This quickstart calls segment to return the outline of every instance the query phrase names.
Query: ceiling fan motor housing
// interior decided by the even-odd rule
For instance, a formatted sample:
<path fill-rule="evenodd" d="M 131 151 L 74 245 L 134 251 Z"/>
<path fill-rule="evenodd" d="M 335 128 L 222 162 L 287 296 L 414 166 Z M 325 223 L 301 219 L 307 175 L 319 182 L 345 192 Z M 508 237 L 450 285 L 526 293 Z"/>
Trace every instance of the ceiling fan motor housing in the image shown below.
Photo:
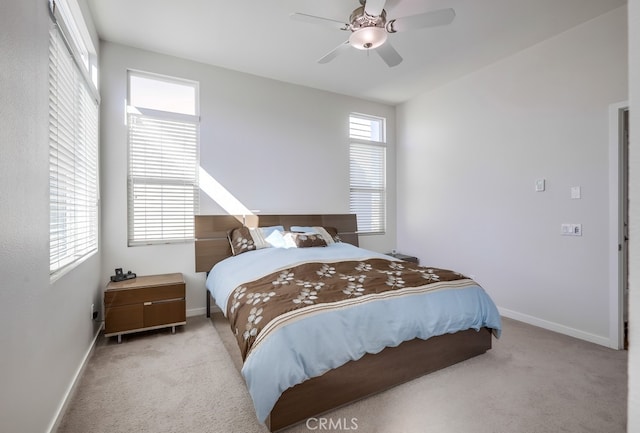
<path fill-rule="evenodd" d="M 354 47 L 358 49 L 365 50 L 377 48 L 385 42 L 387 38 L 387 30 L 385 29 L 386 21 L 386 12 L 384 9 L 379 16 L 373 16 L 369 15 L 365 12 L 364 5 L 354 10 L 350 17 L 350 28 L 352 32 L 349 42 Z"/>
<path fill-rule="evenodd" d="M 364 6 L 361 6 L 353 11 L 350 17 L 351 30 L 355 31 L 362 28 L 369 27 L 379 27 L 384 28 L 386 24 L 386 10 L 383 10 L 379 16 L 374 16 L 368 15 L 365 11 Z"/>

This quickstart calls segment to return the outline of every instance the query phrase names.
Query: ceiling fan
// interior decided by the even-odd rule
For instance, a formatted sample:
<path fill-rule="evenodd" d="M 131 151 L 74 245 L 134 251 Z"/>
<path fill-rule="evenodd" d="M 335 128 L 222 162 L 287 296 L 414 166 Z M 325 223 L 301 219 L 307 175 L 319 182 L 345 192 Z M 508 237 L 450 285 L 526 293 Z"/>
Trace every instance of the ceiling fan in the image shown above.
<path fill-rule="evenodd" d="M 301 21 L 329 26 L 344 31 L 351 31 L 349 39 L 318 60 L 320 64 L 328 63 L 344 51 L 352 47 L 363 50 L 374 49 L 389 67 L 397 66 L 403 59 L 387 39 L 388 34 L 416 29 L 446 25 L 451 23 L 455 17 L 455 11 L 450 8 L 437 10 L 395 19 L 387 20 L 387 13 L 384 7 L 387 0 L 359 0 L 361 5 L 352 12 L 348 24 L 340 21 L 302 13 L 292 13 L 290 18 Z"/>

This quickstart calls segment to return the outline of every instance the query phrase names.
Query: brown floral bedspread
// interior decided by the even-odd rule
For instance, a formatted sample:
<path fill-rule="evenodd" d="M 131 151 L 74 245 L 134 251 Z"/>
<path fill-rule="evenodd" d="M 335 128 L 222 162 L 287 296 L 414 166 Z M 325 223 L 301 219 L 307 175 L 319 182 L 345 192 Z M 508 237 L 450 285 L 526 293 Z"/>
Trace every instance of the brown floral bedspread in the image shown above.
<path fill-rule="evenodd" d="M 252 349 L 270 333 L 292 320 L 298 320 L 307 314 L 314 314 L 330 308 L 341 308 L 348 305 L 356 305 L 363 302 L 371 302 L 391 296 L 401 296 L 447 288 L 464 287 L 470 282 L 464 275 L 448 270 L 420 266 L 407 262 L 400 262 L 382 259 L 369 259 L 360 261 L 346 261 L 326 263 L 320 262 L 304 263 L 278 271 L 235 289 L 229 298 L 227 315 L 238 342 L 244 360 Z"/>

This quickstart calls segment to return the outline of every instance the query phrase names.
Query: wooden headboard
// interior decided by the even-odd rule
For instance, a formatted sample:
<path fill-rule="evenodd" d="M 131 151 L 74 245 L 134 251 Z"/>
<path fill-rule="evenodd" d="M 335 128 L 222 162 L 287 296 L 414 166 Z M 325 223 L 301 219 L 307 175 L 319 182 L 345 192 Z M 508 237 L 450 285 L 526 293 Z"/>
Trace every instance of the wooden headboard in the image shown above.
<path fill-rule="evenodd" d="M 214 264 L 232 255 L 227 236 L 228 230 L 243 226 L 243 216 L 223 215 L 196 215 L 195 220 L 195 272 L 209 272 Z M 289 230 L 292 225 L 301 226 L 320 226 L 336 228 L 342 241 L 358 246 L 357 223 L 356 214 L 328 214 L 324 215 L 250 215 L 245 217 L 244 223 L 250 227 L 262 227 L 280 225 L 284 226 L 285 230 Z"/>

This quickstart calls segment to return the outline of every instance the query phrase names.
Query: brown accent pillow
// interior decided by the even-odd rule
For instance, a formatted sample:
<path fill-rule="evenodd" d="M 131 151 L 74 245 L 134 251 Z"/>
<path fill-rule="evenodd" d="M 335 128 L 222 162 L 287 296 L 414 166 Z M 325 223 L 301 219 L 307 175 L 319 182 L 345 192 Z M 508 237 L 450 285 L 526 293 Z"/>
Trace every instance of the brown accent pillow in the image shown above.
<path fill-rule="evenodd" d="M 341 240 L 338 234 L 338 230 L 334 227 L 324 227 L 324 228 L 331 237 L 333 238 L 334 242 L 341 242 Z"/>
<path fill-rule="evenodd" d="M 232 254 L 235 256 L 243 253 L 249 251 L 257 249 L 248 227 L 242 226 L 244 227 L 235 228 L 230 230 L 227 235 L 231 248 Z"/>
<path fill-rule="evenodd" d="M 326 247 L 327 245 L 326 241 L 323 239 L 322 235 L 313 233 L 291 233 L 291 236 L 295 243 L 298 248 L 315 247 Z"/>

